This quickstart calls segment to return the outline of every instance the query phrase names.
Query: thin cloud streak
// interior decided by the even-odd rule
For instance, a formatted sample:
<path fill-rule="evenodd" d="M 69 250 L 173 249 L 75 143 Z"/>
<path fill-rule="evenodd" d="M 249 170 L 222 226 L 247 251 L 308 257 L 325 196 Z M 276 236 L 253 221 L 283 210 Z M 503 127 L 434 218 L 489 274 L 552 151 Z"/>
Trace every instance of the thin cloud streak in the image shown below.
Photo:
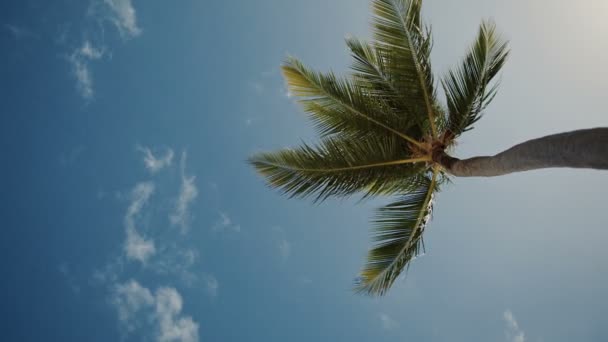
<path fill-rule="evenodd" d="M 503 314 L 503 318 L 505 321 L 507 326 L 506 327 L 505 336 L 507 342 L 525 342 L 525 334 L 520 328 L 513 314 L 510 310 L 506 310 Z"/>
<path fill-rule="evenodd" d="M 241 228 L 239 224 L 235 224 L 227 213 L 221 212 L 219 212 L 220 217 L 213 226 L 212 230 L 217 231 L 226 231 L 231 230 L 235 232 L 240 232 Z"/>
<path fill-rule="evenodd" d="M 137 37 L 142 33 L 142 29 L 137 24 L 137 17 L 135 8 L 134 8 L 131 0 L 104 0 L 104 2 L 109 8 L 113 14 L 110 19 L 119 31 L 122 37 L 127 39 Z"/>
<path fill-rule="evenodd" d="M 114 287 L 114 292 L 110 302 L 116 308 L 119 321 L 124 329 L 129 333 L 133 332 L 140 324 L 137 319 L 137 314 L 142 310 L 154 304 L 154 298 L 151 293 L 150 290 L 142 286 L 136 280 L 131 280 L 122 284 L 116 284 Z"/>
<path fill-rule="evenodd" d="M 94 83 L 92 73 L 89 65 L 90 61 L 100 60 L 105 55 L 105 49 L 101 48 L 96 48 L 90 41 L 85 40 L 82 46 L 74 50 L 71 55 L 68 56 L 68 61 L 70 64 L 72 69 L 72 73 L 76 80 L 76 87 L 81 96 L 86 100 L 91 100 L 94 96 Z"/>
<path fill-rule="evenodd" d="M 146 204 L 153 193 L 155 188 L 153 183 L 149 182 L 144 182 L 142 183 L 138 183 L 132 191 L 131 196 L 132 200 L 127 210 L 124 221 L 127 237 L 124 248 L 127 258 L 139 261 L 145 264 L 150 257 L 156 253 L 155 245 L 153 240 L 145 238 L 136 230 L 135 219 L 139 213 Z"/>
<path fill-rule="evenodd" d="M 107 19 L 115 25 L 123 39 L 133 38 L 141 34 L 142 30 L 137 24 L 136 12 L 131 0 L 98 0 L 91 3 L 88 14 L 98 20 L 102 20 Z M 76 88 L 79 94 L 87 101 L 91 101 L 95 97 L 93 72 L 91 71 L 90 62 L 101 59 L 107 55 L 105 48 L 95 47 L 89 40 L 85 40 L 82 46 L 73 50 L 67 57 L 67 59 L 71 67 L 71 72 L 76 81 Z M 18 39 L 28 34 L 28 31 L 12 25 L 5 25 L 6 28 L 12 32 L 14 36 Z M 99 15 L 95 12 L 96 5 L 101 5 L 107 13 Z M 67 33 L 64 31 L 57 40 L 59 42 L 65 42 Z M 104 28 L 102 24 L 101 31 L 103 37 Z"/>
<path fill-rule="evenodd" d="M 198 325 L 190 316 L 182 317 L 180 315 L 182 310 L 183 302 L 182 298 L 175 288 L 164 287 L 156 290 L 156 316 L 159 326 L 158 342 L 171 342 L 175 341 L 182 342 L 195 342 L 199 340 L 198 335 Z"/>
<path fill-rule="evenodd" d="M 153 154 L 150 148 L 138 145 L 136 149 L 144 154 L 144 157 L 143 161 L 146 168 L 149 171 L 154 174 L 164 168 L 172 165 L 174 155 L 174 151 L 170 148 L 167 149 L 164 155 L 158 157 Z"/>
<path fill-rule="evenodd" d="M 210 274 L 206 274 L 208 275 L 205 275 L 206 290 L 207 294 L 211 297 L 217 297 L 219 292 L 219 283 L 216 277 Z"/>
<path fill-rule="evenodd" d="M 190 205 L 195 200 L 198 195 L 198 189 L 195 184 L 196 176 L 187 176 L 185 172 L 187 155 L 184 151 L 181 158 L 181 189 L 174 209 L 169 218 L 172 225 L 181 227 L 181 233 L 186 233 L 188 231 L 192 216 L 190 212 Z"/>

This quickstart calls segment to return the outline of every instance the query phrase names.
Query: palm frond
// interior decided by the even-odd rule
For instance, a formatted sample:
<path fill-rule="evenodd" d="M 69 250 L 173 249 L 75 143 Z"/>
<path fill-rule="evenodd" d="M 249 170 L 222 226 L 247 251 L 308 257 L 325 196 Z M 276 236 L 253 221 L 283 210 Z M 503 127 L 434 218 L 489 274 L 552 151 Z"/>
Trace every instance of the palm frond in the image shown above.
<path fill-rule="evenodd" d="M 397 116 L 394 127 L 400 131 L 417 140 L 422 140 L 425 134 L 416 123 L 423 122 L 426 118 L 416 117 L 421 114 L 426 117 L 426 112 L 420 110 L 407 101 L 408 99 L 407 94 L 403 94 L 398 88 L 393 77 L 388 69 L 388 65 L 392 57 L 388 55 L 389 51 L 382 49 L 377 49 L 371 44 L 356 38 L 347 38 L 346 43 L 350 50 L 354 60 L 354 62 L 351 67 L 354 71 L 353 78 L 353 84 L 360 89 L 368 96 L 377 98 L 388 105 Z"/>
<path fill-rule="evenodd" d="M 432 46 L 432 39 L 430 29 L 423 26 L 421 19 L 421 0 L 373 0 L 374 19 L 373 26 L 377 49 L 384 52 L 386 59 L 387 70 L 399 91 L 416 111 L 426 114 L 426 119 L 418 123 L 424 128 L 428 128 L 433 137 L 437 137 L 436 116 L 434 109 L 436 98 L 430 60 L 430 53 Z"/>
<path fill-rule="evenodd" d="M 374 238 L 377 243 L 368 255 L 367 262 L 361 273 L 360 282 L 356 287 L 356 291 L 372 295 L 384 295 L 401 273 L 418 254 L 422 245 L 422 234 L 431 217 L 433 202 L 433 193 L 437 191 L 438 177 L 438 171 L 434 170 L 431 178 L 425 178 L 426 181 L 417 188 L 404 195 L 400 200 L 380 208 L 374 221 Z"/>
<path fill-rule="evenodd" d="M 361 80 L 357 84 L 367 90 L 371 95 L 381 97 L 389 100 L 393 100 L 397 99 L 402 100 L 400 92 L 394 82 L 391 75 L 387 69 L 385 51 L 376 49 L 370 44 L 357 38 L 350 37 L 346 39 L 346 43 L 352 54 L 354 61 L 352 68 L 355 72 L 355 80 Z"/>
<path fill-rule="evenodd" d="M 319 132 L 324 136 L 336 134 L 358 138 L 373 134 L 382 135 L 393 134 L 404 139 L 413 144 L 420 145 L 417 141 L 394 128 L 399 126 L 399 118 L 386 103 L 377 98 L 367 96 L 360 88 L 353 86 L 351 82 L 337 77 L 331 72 L 323 74 L 311 70 L 305 67 L 301 62 L 294 58 L 288 58 L 283 67 L 283 73 L 287 81 L 291 93 L 300 98 L 299 102 L 303 105 L 304 109 L 309 112 Z"/>
<path fill-rule="evenodd" d="M 326 138 L 317 146 L 304 145 L 296 149 L 287 149 L 272 153 L 259 153 L 248 160 L 266 180 L 271 187 L 278 188 L 289 196 L 306 197 L 313 195 L 319 200 L 323 200 L 330 196 L 347 196 L 360 191 L 367 195 L 400 193 L 418 187 L 423 178 L 419 175 L 426 167 L 427 158 L 416 158 L 409 156 L 401 147 L 398 140 L 393 137 L 379 136 L 371 136 L 366 139 Z"/>
<path fill-rule="evenodd" d="M 449 71 L 442 81 L 446 95 L 448 107 L 448 130 L 453 137 L 457 137 L 464 132 L 471 129 L 473 124 L 480 119 L 482 112 L 495 96 L 497 89 L 497 83 L 490 87 L 490 83 L 505 63 L 509 53 L 507 42 L 497 34 L 495 25 L 490 22 L 483 22 L 479 28 L 478 37 L 459 66 L 453 70 Z"/>

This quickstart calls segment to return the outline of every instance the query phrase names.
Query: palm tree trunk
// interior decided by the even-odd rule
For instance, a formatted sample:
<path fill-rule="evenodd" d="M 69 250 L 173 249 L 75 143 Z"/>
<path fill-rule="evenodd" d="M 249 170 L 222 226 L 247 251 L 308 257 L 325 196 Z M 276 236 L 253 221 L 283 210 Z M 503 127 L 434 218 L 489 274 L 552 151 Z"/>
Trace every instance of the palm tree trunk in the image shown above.
<path fill-rule="evenodd" d="M 579 130 L 551 135 L 527 141 L 514 146 L 494 156 L 483 156 L 460 160 L 444 153 L 438 156 L 436 160 L 452 175 L 463 177 L 488 177 L 504 175 L 511 173 L 544 168 L 563 167 L 575 168 L 608 169 L 608 127 Z"/>

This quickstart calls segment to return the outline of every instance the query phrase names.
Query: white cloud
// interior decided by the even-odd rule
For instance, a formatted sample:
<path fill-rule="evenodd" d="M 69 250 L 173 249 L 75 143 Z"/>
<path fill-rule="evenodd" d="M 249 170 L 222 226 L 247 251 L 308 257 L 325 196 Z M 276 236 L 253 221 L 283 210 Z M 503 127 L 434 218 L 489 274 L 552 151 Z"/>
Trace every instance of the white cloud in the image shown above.
<path fill-rule="evenodd" d="M 138 27 L 137 22 L 136 11 L 131 0 L 104 0 L 104 2 L 110 9 L 113 15 L 110 19 L 115 25 L 123 38 L 132 38 L 141 34 L 142 30 Z"/>
<path fill-rule="evenodd" d="M 198 275 L 192 271 L 193 264 L 195 264 L 199 254 L 196 250 L 187 248 L 173 244 L 160 249 L 158 253 L 159 257 L 155 259 L 153 263 L 149 267 L 159 275 L 175 275 L 179 277 L 186 286 L 193 286 L 198 280 Z"/>
<path fill-rule="evenodd" d="M 103 57 L 105 53 L 105 49 L 101 48 L 96 48 L 90 41 L 85 40 L 80 48 L 76 48 L 68 58 L 72 68 L 72 72 L 77 82 L 77 89 L 83 98 L 89 100 L 94 97 L 93 78 L 89 64 L 90 61 L 97 60 Z"/>
<path fill-rule="evenodd" d="M 166 167 L 171 166 L 173 159 L 174 155 L 174 151 L 170 148 L 168 148 L 163 156 L 155 157 L 150 148 L 137 145 L 136 149 L 144 154 L 144 159 L 143 159 L 145 166 L 151 173 L 155 173 Z"/>
<path fill-rule="evenodd" d="M 241 228 L 239 224 L 234 224 L 231 218 L 227 214 L 223 212 L 219 212 L 220 217 L 216 222 L 213 227 L 213 230 L 217 231 L 224 230 L 222 231 L 231 230 L 236 232 L 240 232 Z"/>
<path fill-rule="evenodd" d="M 121 325 L 126 328 L 127 333 L 131 333 L 142 325 L 153 324 L 156 332 L 156 342 L 195 342 L 199 341 L 198 332 L 198 324 L 189 316 L 182 316 L 183 301 L 181 296 L 175 288 L 167 287 L 161 287 L 153 294 L 149 289 L 142 286 L 135 280 L 131 280 L 123 284 L 116 284 L 111 302 L 116 308 Z M 141 319 L 147 317 L 152 318 L 147 320 Z"/>
<path fill-rule="evenodd" d="M 116 308 L 117 310 L 119 321 L 126 327 L 128 332 L 133 331 L 137 325 L 136 315 L 142 310 L 154 304 L 154 299 L 149 289 L 142 287 L 136 280 L 131 280 L 123 284 L 119 284 L 115 286 L 113 295 L 111 302 Z"/>
<path fill-rule="evenodd" d="M 198 190 L 195 184 L 196 176 L 186 176 L 185 172 L 187 153 L 183 151 L 181 161 L 181 176 L 182 182 L 180 191 L 174 210 L 169 216 L 172 225 L 180 226 L 183 234 L 189 229 L 189 225 L 192 218 L 189 208 L 191 203 L 195 200 L 198 195 Z"/>
<path fill-rule="evenodd" d="M 212 297 L 216 297 L 218 295 L 219 289 L 219 283 L 217 279 L 213 276 L 214 275 L 209 274 L 205 275 L 206 290 L 208 294 Z"/>
<path fill-rule="evenodd" d="M 77 89 L 82 97 L 88 100 L 92 99 L 94 95 L 93 85 L 93 81 L 89 67 L 87 63 L 80 59 L 76 58 L 70 58 L 71 63 L 74 76 L 77 82 Z"/>
<path fill-rule="evenodd" d="M 383 329 L 388 330 L 392 330 L 398 327 L 398 323 L 391 317 L 387 314 L 386 313 L 382 313 L 379 315 Z"/>
<path fill-rule="evenodd" d="M 127 258 L 137 260 L 144 263 L 156 252 L 154 241 L 147 239 L 137 232 L 135 224 L 135 218 L 146 204 L 154 191 L 154 184 L 150 182 L 143 182 L 136 185 L 131 194 L 131 201 L 124 219 L 127 238 L 125 244 L 125 250 Z"/>
<path fill-rule="evenodd" d="M 87 58 L 91 60 L 97 60 L 103 57 L 105 52 L 105 49 L 101 48 L 97 48 L 92 45 L 90 41 L 86 40 L 83 44 L 77 51 L 80 56 Z"/>
<path fill-rule="evenodd" d="M 506 310 L 503 314 L 503 318 L 506 323 L 505 337 L 508 342 L 525 342 L 525 334 L 520 328 L 513 314 L 510 310 Z"/>
<path fill-rule="evenodd" d="M 128 227 L 126 231 L 127 237 L 125 244 L 125 250 L 127 258 L 139 261 L 145 264 L 151 256 L 156 253 L 156 248 L 153 240 L 145 238 L 139 234 L 136 230 Z"/>
<path fill-rule="evenodd" d="M 125 225 L 128 227 L 134 227 L 135 225 L 134 219 L 139 213 L 148 201 L 155 189 L 154 183 L 150 182 L 142 182 L 137 184 L 134 188 L 131 193 L 131 202 L 127 210 L 125 218 Z"/>
<path fill-rule="evenodd" d="M 158 320 L 159 328 L 158 342 L 193 342 L 198 341 L 198 324 L 190 317 L 179 317 L 182 310 L 182 298 L 178 292 L 173 288 L 161 288 L 156 291 L 156 316 Z"/>

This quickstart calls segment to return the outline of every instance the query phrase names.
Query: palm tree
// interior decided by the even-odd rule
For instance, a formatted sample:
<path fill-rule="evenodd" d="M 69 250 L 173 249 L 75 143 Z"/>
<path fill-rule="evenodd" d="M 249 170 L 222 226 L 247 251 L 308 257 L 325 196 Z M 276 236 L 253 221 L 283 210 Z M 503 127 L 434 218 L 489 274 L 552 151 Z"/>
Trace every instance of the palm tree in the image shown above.
<path fill-rule="evenodd" d="M 397 278 L 423 248 L 423 232 L 430 219 L 435 195 L 450 176 L 495 176 L 515 172 L 548 167 L 564 167 L 608 169 L 608 128 L 599 128 L 562 133 L 524 142 L 494 156 L 486 156 L 460 160 L 449 155 L 458 137 L 470 129 L 496 94 L 498 84 L 494 81 L 509 53 L 507 42 L 499 36 L 492 22 L 482 21 L 477 37 L 460 64 L 440 79 L 448 105 L 442 105 L 436 97 L 436 84 L 431 68 L 430 53 L 432 45 L 431 30 L 421 22 L 421 0 L 372 0 L 374 39 L 371 43 L 348 37 L 346 41 L 354 59 L 352 76 L 342 79 L 331 73 L 319 73 L 308 68 L 295 58 L 289 57 L 282 68 L 291 93 L 296 96 L 312 120 L 322 139 L 318 144 L 254 155 L 249 161 L 270 185 L 293 197 L 313 197 L 317 202 L 332 196 L 344 197 L 360 192 L 365 197 L 383 195 L 398 196 L 393 202 L 379 209 L 373 221 L 375 245 L 370 251 L 356 286 L 357 291 L 373 295 L 384 295 Z"/>

